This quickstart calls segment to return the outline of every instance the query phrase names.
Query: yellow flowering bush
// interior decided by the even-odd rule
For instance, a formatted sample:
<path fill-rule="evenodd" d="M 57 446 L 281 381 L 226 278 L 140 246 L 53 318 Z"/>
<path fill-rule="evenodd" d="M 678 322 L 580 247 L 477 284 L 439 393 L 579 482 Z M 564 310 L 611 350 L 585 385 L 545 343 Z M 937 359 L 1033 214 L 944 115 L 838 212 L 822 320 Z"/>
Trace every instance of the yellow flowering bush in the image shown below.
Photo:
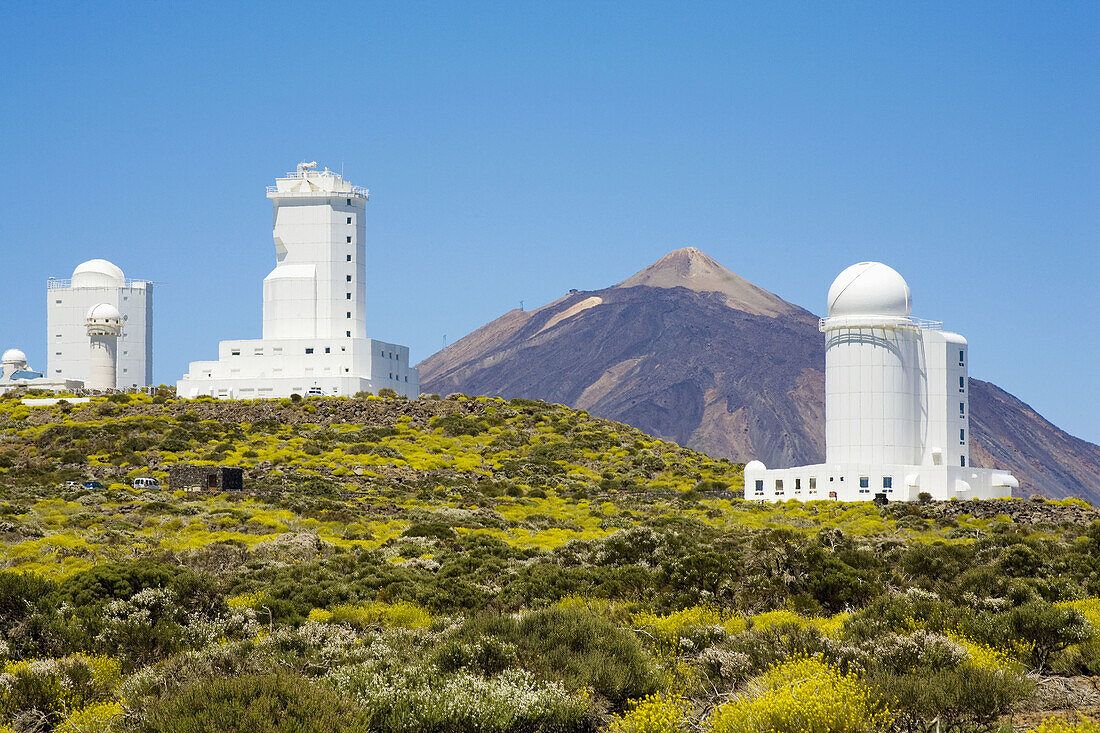
<path fill-rule="evenodd" d="M 1037 726 L 1030 728 L 1028 733 L 1100 733 L 1100 723 L 1091 718 L 1082 716 L 1079 720 L 1073 721 L 1052 718 L 1044 721 Z"/>
<path fill-rule="evenodd" d="M 629 711 L 622 715 L 614 718 L 608 729 L 609 733 L 680 733 L 687 730 L 687 715 L 690 709 L 689 703 L 682 698 L 662 693 L 656 693 L 632 702 Z"/>
<path fill-rule="evenodd" d="M 401 602 L 390 604 L 379 602 L 369 602 L 364 604 L 356 605 L 348 604 L 336 606 L 328 610 L 315 609 L 309 615 L 309 620 L 332 623 L 342 623 L 361 628 L 372 626 L 379 626 L 395 628 L 416 629 L 425 628 L 431 624 L 431 615 L 427 610 L 413 603 Z"/>
<path fill-rule="evenodd" d="M 255 608 L 261 605 L 266 599 L 266 595 L 262 590 L 257 592 L 247 593 L 232 596 L 226 599 L 227 606 L 232 609 L 247 608 Z"/>
<path fill-rule="evenodd" d="M 747 625 L 743 617 L 733 612 L 706 606 L 695 606 L 665 615 L 643 612 L 635 613 L 631 619 L 634 626 L 656 636 L 659 646 L 679 648 L 685 640 L 692 645 L 707 641 L 705 637 L 731 635 L 743 632 Z"/>
<path fill-rule="evenodd" d="M 1093 629 L 1093 639 L 1100 637 L 1100 598 L 1094 597 L 1057 603 L 1055 605 L 1060 608 L 1071 608 L 1076 610 L 1084 616 Z"/>
<path fill-rule="evenodd" d="M 835 667 L 817 659 L 805 657 L 795 657 L 775 665 L 750 682 L 746 694 L 717 708 L 709 719 L 709 733 L 839 733 L 872 731 L 888 728 L 892 721 L 890 712 L 869 686 L 852 674 L 843 674 Z"/>
<path fill-rule="evenodd" d="M 55 733 L 109 733 L 113 731 L 121 730 L 124 711 L 123 707 L 118 702 L 105 702 L 90 705 L 67 715 L 58 726 L 54 729 Z"/>
<path fill-rule="evenodd" d="M 751 627 L 755 630 L 766 630 L 773 627 L 791 625 L 800 629 L 815 628 L 827 635 L 834 635 L 839 632 L 848 616 L 847 613 L 842 612 L 830 617 L 806 617 L 787 610 L 776 610 L 755 615 L 751 617 Z"/>
<path fill-rule="evenodd" d="M 1009 670 L 1021 673 L 1025 671 L 1025 666 L 1006 652 L 972 640 L 959 634 L 947 633 L 948 638 L 965 648 L 972 664 L 980 669 L 992 671 L 1003 670 Z"/>

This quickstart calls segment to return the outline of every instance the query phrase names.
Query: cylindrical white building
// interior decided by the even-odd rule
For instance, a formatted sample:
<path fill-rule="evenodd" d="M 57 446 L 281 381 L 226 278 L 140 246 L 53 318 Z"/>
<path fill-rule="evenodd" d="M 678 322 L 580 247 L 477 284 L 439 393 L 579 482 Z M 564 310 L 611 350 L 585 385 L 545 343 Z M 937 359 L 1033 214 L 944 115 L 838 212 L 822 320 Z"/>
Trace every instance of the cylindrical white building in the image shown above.
<path fill-rule="evenodd" d="M 828 293 L 828 316 L 820 325 L 826 336 L 826 464 L 920 464 L 922 449 L 923 361 L 919 326 L 911 318 L 911 291 L 899 273 L 883 263 L 861 262 L 846 269 L 835 279 Z"/>
<path fill-rule="evenodd" d="M 93 390 L 104 390 L 115 389 L 117 385 L 117 341 L 122 332 L 122 318 L 117 308 L 107 303 L 101 303 L 92 306 L 86 313 L 85 324 L 90 343 L 90 364 L 89 377 L 86 387 Z"/>

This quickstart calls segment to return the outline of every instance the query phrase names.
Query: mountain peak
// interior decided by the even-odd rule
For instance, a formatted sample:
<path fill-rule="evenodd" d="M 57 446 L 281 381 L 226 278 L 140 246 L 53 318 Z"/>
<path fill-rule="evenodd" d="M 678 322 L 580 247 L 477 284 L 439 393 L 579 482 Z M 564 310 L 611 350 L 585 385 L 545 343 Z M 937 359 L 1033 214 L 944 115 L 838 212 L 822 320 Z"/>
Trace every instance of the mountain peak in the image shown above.
<path fill-rule="evenodd" d="M 685 247 L 671 252 L 614 287 L 623 288 L 642 286 L 661 288 L 683 287 L 698 292 L 717 292 L 724 295 L 727 304 L 732 308 L 757 315 L 774 316 L 800 310 L 772 293 L 756 286 L 737 275 L 700 250 L 694 247 Z"/>

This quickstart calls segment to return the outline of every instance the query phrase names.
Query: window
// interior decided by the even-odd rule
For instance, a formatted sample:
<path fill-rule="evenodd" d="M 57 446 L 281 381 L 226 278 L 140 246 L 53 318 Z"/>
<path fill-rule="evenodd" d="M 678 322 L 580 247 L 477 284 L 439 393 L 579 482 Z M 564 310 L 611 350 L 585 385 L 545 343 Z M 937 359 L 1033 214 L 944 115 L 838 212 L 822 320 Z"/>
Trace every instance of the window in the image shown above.
<path fill-rule="evenodd" d="M 892 489 L 892 477 L 887 476 L 882 478 L 882 484 L 883 488 L 888 489 Z"/>
<path fill-rule="evenodd" d="M 234 356 L 240 356 L 241 352 L 240 349 L 232 349 L 231 351 L 231 355 Z"/>
<path fill-rule="evenodd" d="M 352 238 L 351 236 L 347 236 L 346 239 L 347 243 L 351 243 L 352 242 Z"/>
<path fill-rule="evenodd" d="M 315 350 L 311 347 L 307 347 L 306 349 L 305 347 L 305 353 L 308 354 L 313 354 Z"/>
<path fill-rule="evenodd" d="M 352 296 L 353 295 L 349 292 L 347 293 L 346 294 L 346 299 L 350 300 Z"/>
<path fill-rule="evenodd" d="M 350 319 L 352 316 L 351 312 L 346 312 L 346 318 Z"/>
<path fill-rule="evenodd" d="M 344 370 L 346 374 L 347 373 L 350 371 L 348 367 L 347 369 L 346 366 Z"/>
<path fill-rule="evenodd" d="M 781 479 L 776 479 L 775 482 L 775 489 L 778 493 L 779 492 L 783 491 L 783 480 Z"/>
<path fill-rule="evenodd" d="M 346 201 L 347 205 L 350 206 L 351 206 L 351 200 L 349 197 Z"/>
<path fill-rule="evenodd" d="M 960 429 L 960 443 L 963 444 L 965 443 L 965 429 Z"/>
<path fill-rule="evenodd" d="M 276 355 L 281 355 L 283 350 L 282 347 L 273 347 L 273 354 Z"/>
<path fill-rule="evenodd" d="M 350 275 L 346 275 L 346 282 L 351 282 L 352 280 L 352 276 Z"/>
<path fill-rule="evenodd" d="M 960 375 L 959 380 L 959 391 L 962 392 L 965 390 L 965 377 Z"/>
<path fill-rule="evenodd" d="M 763 493 L 764 489 L 763 484 L 764 484 L 763 480 L 755 480 L 755 493 Z"/>
<path fill-rule="evenodd" d="M 959 403 L 960 412 L 960 416 L 966 415 L 965 414 L 965 405 L 964 401 Z"/>
<path fill-rule="evenodd" d="M 349 253 L 347 256 L 346 254 L 346 260 L 347 262 L 351 262 L 352 261 L 352 257 Z"/>
<path fill-rule="evenodd" d="M 62 300 L 55 300 L 56 305 L 57 304 L 61 304 L 62 302 Z"/>
<path fill-rule="evenodd" d="M 795 479 L 794 488 L 795 492 L 800 492 L 801 490 L 801 481 L 800 477 Z"/>
<path fill-rule="evenodd" d="M 861 489 L 869 487 L 869 477 L 865 476 L 861 476 L 859 479 L 859 486 Z"/>
<path fill-rule="evenodd" d="M 350 225 L 351 223 L 352 225 L 352 217 L 348 216 L 346 220 L 346 223 Z"/>
<path fill-rule="evenodd" d="M 331 348 L 329 347 L 325 347 L 325 350 L 324 350 L 326 354 L 331 353 Z"/>
<path fill-rule="evenodd" d="M 816 479 L 815 477 L 811 477 L 810 479 L 809 477 L 809 489 L 812 491 L 816 490 Z"/>
<path fill-rule="evenodd" d="M 965 456 L 960 456 L 960 465 L 963 467 L 967 466 L 966 465 L 966 460 Z"/>
<path fill-rule="evenodd" d="M 350 331 L 346 331 L 346 337 L 351 337 L 351 333 Z"/>
<path fill-rule="evenodd" d="M 960 366 L 964 364 L 964 350 L 960 349 L 959 354 L 959 362 Z"/>
<path fill-rule="evenodd" d="M 62 352 L 58 351 L 59 352 L 55 352 L 56 357 L 57 356 L 61 356 L 62 354 Z"/>

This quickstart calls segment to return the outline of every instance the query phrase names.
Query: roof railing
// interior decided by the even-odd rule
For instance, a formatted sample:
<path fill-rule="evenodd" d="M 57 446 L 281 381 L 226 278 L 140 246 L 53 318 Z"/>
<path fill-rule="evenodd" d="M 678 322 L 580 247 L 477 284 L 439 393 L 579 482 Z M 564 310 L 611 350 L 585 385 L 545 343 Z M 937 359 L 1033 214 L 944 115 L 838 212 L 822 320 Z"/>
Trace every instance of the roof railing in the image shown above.
<path fill-rule="evenodd" d="M 59 278 L 49 277 L 47 280 L 47 290 L 62 289 L 71 289 L 72 285 L 72 278 Z M 138 285 L 146 287 L 155 284 L 151 281 L 143 279 L 135 279 L 125 278 L 122 287 L 127 288 L 132 288 Z"/>
<path fill-rule="evenodd" d="M 943 331 L 943 323 L 940 321 L 935 321 L 910 317 L 909 320 L 913 326 L 920 330 L 939 331 Z M 826 322 L 831 319 L 825 318 L 819 318 L 819 330 L 824 330 Z M 870 325 L 857 325 L 852 328 L 873 328 L 876 326 Z"/>

